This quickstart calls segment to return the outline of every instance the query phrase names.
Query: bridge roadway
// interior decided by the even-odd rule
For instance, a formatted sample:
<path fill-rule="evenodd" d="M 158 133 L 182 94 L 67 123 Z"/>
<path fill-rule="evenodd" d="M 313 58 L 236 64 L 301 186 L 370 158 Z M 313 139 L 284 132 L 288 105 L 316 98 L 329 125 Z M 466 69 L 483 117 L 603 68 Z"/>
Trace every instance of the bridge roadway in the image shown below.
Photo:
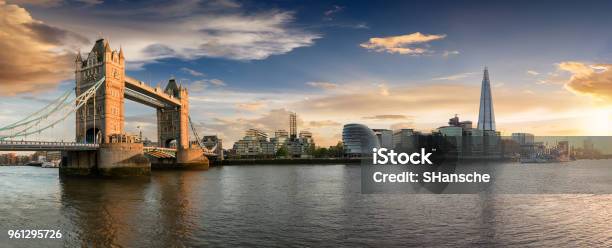
<path fill-rule="evenodd" d="M 96 150 L 99 148 L 99 144 L 84 143 L 72 142 L 59 142 L 37 141 L 0 141 L 0 151 L 77 151 Z M 155 151 L 162 152 L 167 154 L 176 155 L 176 148 L 148 147 L 144 147 L 143 150 L 146 153 Z M 218 155 L 212 152 L 207 149 L 203 149 L 203 153 L 207 156 L 216 156 Z"/>
<path fill-rule="evenodd" d="M 97 144 L 92 144 L 72 142 L 58 142 L 36 141 L 0 141 L 0 151 L 74 151 L 97 150 L 100 146 Z"/>
<path fill-rule="evenodd" d="M 176 155 L 176 148 L 172 148 L 154 147 L 148 147 L 146 146 L 142 148 L 145 153 L 160 152 L 172 155 Z M 203 154 L 210 157 L 213 156 L 211 157 L 217 156 L 217 154 L 206 148 L 202 148 Z"/>
<path fill-rule="evenodd" d="M 180 101 L 171 95 L 167 94 L 160 88 L 154 88 L 149 86 L 145 83 L 136 79 L 126 76 L 125 79 L 125 97 L 130 100 L 149 106 L 157 108 L 169 106 L 181 106 Z"/>

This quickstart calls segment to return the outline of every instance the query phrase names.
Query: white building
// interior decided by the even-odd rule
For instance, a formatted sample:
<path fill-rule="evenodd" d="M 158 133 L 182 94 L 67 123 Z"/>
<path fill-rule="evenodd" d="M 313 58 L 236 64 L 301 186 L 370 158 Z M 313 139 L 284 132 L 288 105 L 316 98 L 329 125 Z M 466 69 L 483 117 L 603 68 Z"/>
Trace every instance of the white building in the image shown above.
<path fill-rule="evenodd" d="M 373 129 L 374 132 L 378 139 L 379 143 L 381 147 L 389 148 L 393 148 L 393 132 L 392 130 L 384 129 Z"/>

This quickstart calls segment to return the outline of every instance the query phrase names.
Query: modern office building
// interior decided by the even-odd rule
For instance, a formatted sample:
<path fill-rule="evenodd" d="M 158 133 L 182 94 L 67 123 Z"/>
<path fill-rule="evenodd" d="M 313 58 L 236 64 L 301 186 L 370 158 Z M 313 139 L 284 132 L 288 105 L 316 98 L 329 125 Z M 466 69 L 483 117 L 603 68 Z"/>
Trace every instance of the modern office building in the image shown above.
<path fill-rule="evenodd" d="M 416 143 L 416 139 L 418 135 L 421 135 L 421 133 L 412 129 L 398 129 L 400 130 L 395 130 L 393 131 L 392 142 L 394 148 L 399 149 L 412 149 L 415 147 Z"/>
<path fill-rule="evenodd" d="M 289 133 L 285 130 L 284 129 L 280 129 L 275 131 L 275 137 L 282 137 L 287 138 L 289 137 Z"/>
<path fill-rule="evenodd" d="M 291 139 L 293 139 L 297 138 L 297 117 L 296 113 L 292 112 L 290 112 L 289 117 L 290 132 L 289 134 Z"/>
<path fill-rule="evenodd" d="M 268 136 L 264 131 L 257 129 L 250 129 L 245 132 L 245 137 L 235 143 L 231 154 L 240 158 L 259 157 L 274 157 L 280 148 L 286 147 L 290 157 L 297 157 L 302 158 L 309 157 L 313 146 L 315 145 L 312 133 L 306 130 L 299 132 L 299 137 L 297 134 L 297 124 L 296 120 L 297 116 L 295 113 L 290 113 L 289 117 L 290 121 L 290 131 L 288 132 L 283 129 L 276 130 L 273 137 L 268 140 Z"/>
<path fill-rule="evenodd" d="M 261 150 L 261 155 L 264 157 L 274 157 L 276 153 L 275 145 L 272 141 L 268 141 L 266 140 L 264 141 L 260 141 L 259 146 L 260 144 Z"/>
<path fill-rule="evenodd" d="M 453 136 L 457 137 L 468 136 L 480 136 L 481 132 L 475 131 L 472 127 L 472 121 L 460 121 L 459 117 L 456 115 L 448 120 L 448 126 L 443 126 L 438 128 L 437 131 L 440 135 L 445 136 Z"/>
<path fill-rule="evenodd" d="M 276 131 L 274 137 L 270 139 L 275 145 L 275 151 L 276 151 L 282 147 L 287 145 L 287 143 L 289 139 L 289 135 L 287 131 L 283 129 L 280 129 Z"/>
<path fill-rule="evenodd" d="M 312 139 L 312 132 L 305 130 L 299 132 L 299 137 L 301 138 Z"/>
<path fill-rule="evenodd" d="M 345 156 L 352 157 L 360 157 L 366 153 L 371 154 L 373 148 L 379 148 L 380 146 L 378 139 L 376 135 L 371 129 L 366 126 L 362 124 L 351 123 L 344 125 L 343 130 L 342 137 L 344 149 Z"/>
<path fill-rule="evenodd" d="M 489 77 L 488 68 L 485 66 L 484 73 L 481 87 L 480 106 L 479 110 L 478 129 L 486 132 L 485 134 L 490 133 L 486 131 L 496 131 L 495 122 L 495 118 L 493 106 L 490 81 Z"/>
<path fill-rule="evenodd" d="M 255 129 L 253 128 L 245 131 L 245 138 L 260 140 L 264 140 L 267 139 L 267 134 L 263 131 L 259 129 Z"/>
<path fill-rule="evenodd" d="M 267 140 L 267 134 L 261 130 L 257 129 L 249 129 L 245 131 L 245 136 L 240 140 L 234 143 L 233 149 L 235 150 L 235 154 L 240 157 L 258 157 L 264 155 L 264 148 L 268 148 L 266 143 L 270 141 Z M 267 149 L 266 152 L 270 152 Z"/>
<path fill-rule="evenodd" d="M 392 149 L 394 145 L 393 140 L 393 131 L 388 129 L 373 129 L 373 131 L 377 137 L 380 145 L 382 147 L 388 148 Z"/>
<path fill-rule="evenodd" d="M 519 145 L 529 145 L 534 143 L 534 135 L 529 133 L 512 133 L 511 138 L 514 141 Z"/>

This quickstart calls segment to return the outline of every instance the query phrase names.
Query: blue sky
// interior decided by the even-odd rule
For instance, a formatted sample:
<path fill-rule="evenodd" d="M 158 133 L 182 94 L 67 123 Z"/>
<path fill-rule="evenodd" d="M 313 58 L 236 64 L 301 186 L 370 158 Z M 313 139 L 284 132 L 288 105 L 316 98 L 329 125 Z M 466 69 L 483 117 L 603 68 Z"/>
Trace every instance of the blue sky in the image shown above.
<path fill-rule="evenodd" d="M 191 90 L 192 116 L 201 123 L 202 132 L 219 134 L 229 141 L 239 138 L 246 127 L 257 127 L 270 131 L 285 126 L 286 111 L 298 111 L 303 129 L 312 130 L 324 146 L 338 141 L 342 123 L 360 122 L 379 128 L 411 127 L 427 131 L 443 124 L 455 113 L 466 119 L 474 120 L 477 115 L 478 91 L 484 65 L 489 66 L 498 112 L 498 126 L 508 133 L 522 129 L 542 134 L 608 134 L 609 128 L 588 129 L 582 121 L 588 108 L 588 116 L 604 116 L 610 121 L 610 82 L 607 68 L 612 54 L 611 1 L 384 1 L 236 1 L 228 0 L 206 1 L 189 0 L 173 1 L 106 1 L 96 0 L 74 1 L 46 0 L 33 4 L 29 1 L 12 1 L 2 4 L 5 12 L 14 3 L 31 17 L 25 21 L 45 25 L 37 36 L 46 38 L 44 44 L 31 44 L 32 52 L 51 51 L 61 62 L 78 48 L 86 54 L 100 34 L 110 40 L 111 47 L 125 49 L 129 69 L 126 74 L 155 85 L 166 81 L 172 74 Z M 8 90 L 4 95 L 13 95 L 2 102 L 10 106 L 42 99 L 51 99 L 72 86 L 70 73 L 54 73 L 34 80 L 11 80 L 11 74 L 1 80 Z M 153 110 L 131 103 L 126 105 L 127 131 L 134 131 L 134 126 L 153 122 Z M 49 70 L 70 72 L 70 63 L 58 63 Z M 154 136 L 154 126 L 149 125 L 147 135 Z M 33 62 L 46 61 L 33 55 Z M 5 112 L 8 119 L 19 117 Z M 17 71 L 25 65 L 14 65 Z M 563 104 L 554 103 L 563 98 Z"/>

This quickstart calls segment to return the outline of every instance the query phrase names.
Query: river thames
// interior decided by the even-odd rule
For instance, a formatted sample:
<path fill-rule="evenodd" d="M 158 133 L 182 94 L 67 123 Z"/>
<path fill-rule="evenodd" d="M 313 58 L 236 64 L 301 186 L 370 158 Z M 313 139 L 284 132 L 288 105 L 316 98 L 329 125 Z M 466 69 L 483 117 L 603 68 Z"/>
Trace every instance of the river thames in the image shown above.
<path fill-rule="evenodd" d="M 485 195 L 481 194 L 436 195 L 430 194 L 360 194 L 360 167 L 356 165 L 313 165 L 263 166 L 229 166 L 212 168 L 207 171 L 154 171 L 149 179 L 101 179 L 59 178 L 57 169 L 21 166 L 0 168 L 0 246 L 5 247 L 143 247 L 252 246 L 376 246 L 380 247 L 401 246 L 489 246 L 612 247 L 612 194 Z M 45 229 L 60 230 L 63 235 L 61 239 L 9 239 L 7 231 L 22 229 Z M 598 167 L 602 173 L 610 173 L 609 160 L 607 165 Z M 577 163 L 568 163 L 563 167 L 584 166 Z"/>

